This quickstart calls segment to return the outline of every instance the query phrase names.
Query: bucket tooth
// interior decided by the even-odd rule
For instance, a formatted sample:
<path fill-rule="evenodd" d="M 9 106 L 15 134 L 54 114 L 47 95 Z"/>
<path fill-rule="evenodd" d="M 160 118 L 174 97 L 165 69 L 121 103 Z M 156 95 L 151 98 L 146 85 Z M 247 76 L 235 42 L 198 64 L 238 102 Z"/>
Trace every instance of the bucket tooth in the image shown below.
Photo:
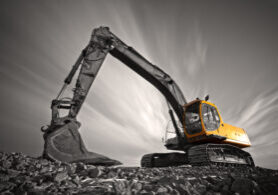
<path fill-rule="evenodd" d="M 43 156 L 49 159 L 56 160 L 64 162 L 82 162 L 88 164 L 97 165 L 110 166 L 123 164 L 116 160 L 112 159 L 100 154 L 88 151 L 85 146 L 83 141 L 78 131 L 80 124 L 77 120 L 68 120 L 66 124 L 60 125 L 54 125 L 50 126 L 48 130 L 45 132 L 44 137 L 45 142 Z"/>

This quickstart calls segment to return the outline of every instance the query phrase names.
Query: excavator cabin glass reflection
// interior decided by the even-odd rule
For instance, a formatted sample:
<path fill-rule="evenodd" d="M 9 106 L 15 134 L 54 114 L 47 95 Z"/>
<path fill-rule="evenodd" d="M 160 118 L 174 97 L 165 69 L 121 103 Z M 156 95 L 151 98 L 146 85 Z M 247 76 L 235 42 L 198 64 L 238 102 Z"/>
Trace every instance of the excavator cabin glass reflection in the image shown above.
<path fill-rule="evenodd" d="M 205 128 L 208 131 L 213 131 L 219 128 L 220 124 L 220 119 L 217 111 L 216 108 L 210 105 L 203 103 L 202 106 L 202 115 Z"/>

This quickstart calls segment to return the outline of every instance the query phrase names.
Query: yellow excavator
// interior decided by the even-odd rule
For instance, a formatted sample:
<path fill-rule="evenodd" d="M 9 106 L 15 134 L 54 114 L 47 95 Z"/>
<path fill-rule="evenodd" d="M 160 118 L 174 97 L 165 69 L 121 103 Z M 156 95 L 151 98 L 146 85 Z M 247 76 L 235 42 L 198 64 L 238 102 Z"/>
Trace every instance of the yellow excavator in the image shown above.
<path fill-rule="evenodd" d="M 138 74 L 148 81 L 162 93 L 166 99 L 171 119 L 175 132 L 175 137 L 169 139 L 165 141 L 165 147 L 170 150 L 183 151 L 181 152 L 159 153 L 146 154 L 141 158 L 141 167 L 159 167 L 174 166 L 186 164 L 197 165 L 208 165 L 212 164 L 221 165 L 235 165 L 254 166 L 253 159 L 249 153 L 241 149 L 247 147 L 252 146 L 246 133 L 243 129 L 224 123 L 216 106 L 208 101 L 208 95 L 204 100 L 196 99 L 190 102 L 187 102 L 182 92 L 174 80 L 166 73 L 158 67 L 147 60 L 131 47 L 128 46 L 110 31 L 108 27 L 101 27 L 94 29 L 89 43 L 82 52 L 66 78 L 64 84 L 57 97 L 51 103 L 52 115 L 51 124 L 40 129 L 44 132 L 44 139 L 45 141 L 43 155 L 45 158 L 67 162 L 84 162 L 89 164 L 110 166 L 121 164 L 119 161 L 111 159 L 105 156 L 87 150 L 78 131 L 80 124 L 76 119 L 77 115 L 80 110 L 92 84 L 108 53 L 122 62 Z M 71 82 L 75 74 L 79 69 L 79 71 L 72 98 L 64 97 L 64 91 Z M 67 116 L 60 116 L 61 109 L 69 110 Z"/>

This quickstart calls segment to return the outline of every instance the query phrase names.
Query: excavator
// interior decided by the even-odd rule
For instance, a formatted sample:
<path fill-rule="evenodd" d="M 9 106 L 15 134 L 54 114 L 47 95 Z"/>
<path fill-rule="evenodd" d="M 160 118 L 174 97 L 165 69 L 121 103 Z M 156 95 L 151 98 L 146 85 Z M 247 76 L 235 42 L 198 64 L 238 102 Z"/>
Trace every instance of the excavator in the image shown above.
<path fill-rule="evenodd" d="M 254 166 L 254 162 L 250 154 L 242 149 L 251 146 L 250 141 L 244 129 L 240 128 L 224 123 L 216 106 L 212 103 L 208 101 L 208 96 L 203 100 L 197 98 L 191 102 L 187 102 L 179 87 L 171 77 L 157 66 L 148 61 L 134 49 L 123 42 L 116 35 L 112 33 L 108 27 L 100 27 L 93 30 L 89 43 L 81 53 L 68 75 L 64 80 L 64 84 L 57 96 L 51 103 L 52 117 L 50 125 L 44 126 L 40 129 L 43 131 L 44 145 L 43 157 L 64 162 L 82 162 L 90 164 L 108 166 L 121 164 L 121 162 L 87 150 L 78 130 L 81 124 L 76 118 L 85 100 L 90 88 L 98 73 L 108 53 L 120 61 L 145 79 L 161 92 L 165 98 L 169 109 L 169 113 L 174 129 L 175 136 L 165 141 L 165 147 L 170 150 L 179 151 L 183 152 L 157 153 L 146 154 L 141 158 L 141 167 L 158 167 L 177 166 L 187 164 L 196 166 L 203 165 L 209 165 Z M 72 98 L 62 96 L 65 90 L 72 81 L 75 74 L 79 69 L 79 71 Z M 67 116 L 60 116 L 61 110 L 66 110 Z"/>

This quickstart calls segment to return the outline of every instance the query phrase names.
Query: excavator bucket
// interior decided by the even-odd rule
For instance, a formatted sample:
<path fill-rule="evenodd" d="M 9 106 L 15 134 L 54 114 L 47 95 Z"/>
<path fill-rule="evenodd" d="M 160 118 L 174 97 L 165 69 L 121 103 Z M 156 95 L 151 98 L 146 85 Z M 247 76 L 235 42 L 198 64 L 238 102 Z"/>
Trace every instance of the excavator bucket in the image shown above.
<path fill-rule="evenodd" d="M 121 162 L 109 158 L 100 154 L 88 151 L 85 146 L 83 141 L 78 131 L 80 124 L 78 121 L 71 120 L 63 125 L 50 126 L 44 134 L 44 140 L 45 140 L 43 156 L 48 159 L 61 161 L 64 162 L 82 162 L 87 164 L 107 166 L 118 165 L 122 164 Z"/>

